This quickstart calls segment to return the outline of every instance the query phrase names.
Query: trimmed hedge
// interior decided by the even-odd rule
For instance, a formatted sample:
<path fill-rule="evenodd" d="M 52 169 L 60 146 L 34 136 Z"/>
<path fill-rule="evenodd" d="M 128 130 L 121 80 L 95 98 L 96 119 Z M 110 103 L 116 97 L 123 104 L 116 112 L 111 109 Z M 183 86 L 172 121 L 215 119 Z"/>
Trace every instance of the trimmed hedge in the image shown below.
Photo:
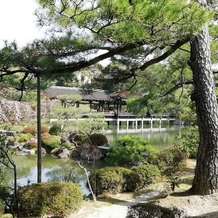
<path fill-rule="evenodd" d="M 65 217 L 74 211 L 77 211 L 81 205 L 83 197 L 83 194 L 80 188 L 77 184 L 71 183 L 61 182 L 63 183 L 55 182 L 51 182 L 47 183 L 39 183 L 26 186 L 22 187 L 19 191 L 19 209 L 21 217 L 40 217 L 44 215 L 49 214 L 50 216 L 54 216 Z"/>
<path fill-rule="evenodd" d="M 37 144 L 38 146 L 37 140 L 29 140 L 26 144 L 29 149 L 37 149 Z"/>
<path fill-rule="evenodd" d="M 48 133 L 49 131 L 49 127 L 45 126 L 41 126 L 41 133 Z"/>
<path fill-rule="evenodd" d="M 106 145 L 108 144 L 108 140 L 106 136 L 102 134 L 98 133 L 94 133 L 89 136 L 93 145 L 102 146 L 102 145 Z"/>
<path fill-rule="evenodd" d="M 186 165 L 186 161 L 188 157 L 188 154 L 181 151 L 180 149 L 176 148 L 168 148 L 163 150 L 153 159 L 152 157 L 148 157 L 148 162 L 158 166 L 158 167 L 160 170 L 162 175 L 165 176 L 171 176 L 177 173 L 178 172 L 182 171 L 184 166 Z"/>
<path fill-rule="evenodd" d="M 134 205 L 129 208 L 126 218 L 136 218 L 134 217 L 141 218 L 179 218 L 186 217 L 185 214 L 186 213 L 175 208 L 169 209 L 170 208 L 166 208 L 156 205 L 154 205 L 150 203 L 142 203 L 140 204 Z"/>
<path fill-rule="evenodd" d="M 20 143 L 24 143 L 28 141 L 31 137 L 33 137 L 31 133 L 26 133 L 24 134 L 20 134 L 18 141 Z"/>
<path fill-rule="evenodd" d="M 130 169 L 125 168 L 121 167 L 106 167 L 95 171 L 95 172 L 90 175 L 90 182 L 93 189 L 97 196 L 98 195 L 99 195 L 107 193 L 113 193 L 113 194 L 117 193 L 128 192 L 132 192 L 137 190 L 140 184 L 140 179 L 137 173 Z"/>
<path fill-rule="evenodd" d="M 24 134 L 29 133 L 33 136 L 37 135 L 36 134 L 36 127 L 34 126 L 28 126 L 24 128 L 23 131 Z"/>
<path fill-rule="evenodd" d="M 132 170 L 138 174 L 140 179 L 141 185 L 140 185 L 141 187 L 139 188 L 142 188 L 146 186 L 147 185 L 151 184 L 156 176 L 160 176 L 161 174 L 159 168 L 155 165 L 149 164 L 151 165 L 145 165 L 135 166 L 131 168 Z"/>
<path fill-rule="evenodd" d="M 85 132 L 79 132 L 75 135 L 74 139 L 75 143 L 76 141 L 78 145 L 82 144 L 81 145 L 85 143 L 92 144 L 90 137 L 89 139 L 89 134 L 88 136 Z"/>
<path fill-rule="evenodd" d="M 60 148 L 61 143 L 60 136 L 50 135 L 48 133 L 44 133 L 47 134 L 43 136 L 42 139 L 42 145 L 45 147 L 46 151 L 50 152 L 52 149 L 56 148 Z"/>
<path fill-rule="evenodd" d="M 117 139 L 115 143 L 107 153 L 106 156 L 105 160 L 109 165 L 114 166 L 114 165 L 119 166 L 127 167 L 135 165 L 139 165 L 143 164 L 147 162 L 147 158 L 148 156 L 154 158 L 156 158 L 158 151 L 157 149 L 150 145 L 148 141 L 143 140 L 138 137 L 131 135 L 126 135 Z"/>
<path fill-rule="evenodd" d="M 54 135 L 59 135 L 61 132 L 61 125 L 56 124 L 52 126 L 51 126 L 49 130 L 49 134 Z"/>

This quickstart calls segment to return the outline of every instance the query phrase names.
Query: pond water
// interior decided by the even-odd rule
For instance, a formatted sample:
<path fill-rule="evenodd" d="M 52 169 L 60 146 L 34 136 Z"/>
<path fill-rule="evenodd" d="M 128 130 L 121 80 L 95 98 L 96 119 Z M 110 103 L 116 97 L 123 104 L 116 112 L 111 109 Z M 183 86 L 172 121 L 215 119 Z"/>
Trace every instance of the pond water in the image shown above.
<path fill-rule="evenodd" d="M 42 182 L 55 181 L 71 181 L 76 183 L 80 185 L 85 195 L 90 193 L 86 187 L 86 176 L 84 170 L 80 168 L 76 162 L 71 159 L 67 160 L 63 160 L 55 158 L 50 155 L 46 155 L 42 157 Z M 134 134 L 135 135 L 150 142 L 150 144 L 161 150 L 166 147 L 172 146 L 179 141 L 175 136 L 185 130 L 178 127 L 173 127 L 166 131 L 152 132 L 152 131 Z M 37 183 L 37 155 L 31 156 L 14 156 L 13 158 L 17 166 L 18 179 L 17 181 L 20 186 L 27 185 L 29 179 L 33 183 Z M 86 167 L 88 171 L 92 171 L 105 165 L 103 161 L 96 161 L 86 162 L 88 161 L 81 163 Z M 106 135 L 110 144 L 113 144 L 113 142 L 117 137 L 121 137 L 124 135 L 118 135 L 115 133 L 110 135 Z M 12 178 L 12 172 L 8 176 Z M 13 180 L 9 178 L 12 184 Z"/>

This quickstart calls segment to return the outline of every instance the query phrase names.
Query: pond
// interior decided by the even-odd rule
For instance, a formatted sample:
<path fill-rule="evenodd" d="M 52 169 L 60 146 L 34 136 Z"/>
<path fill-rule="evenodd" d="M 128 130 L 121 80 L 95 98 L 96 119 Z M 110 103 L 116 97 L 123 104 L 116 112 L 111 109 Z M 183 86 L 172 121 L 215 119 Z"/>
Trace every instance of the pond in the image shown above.
<path fill-rule="evenodd" d="M 48 154 L 42 157 L 42 182 L 46 182 L 57 181 L 61 182 L 66 181 L 71 181 L 79 184 L 83 191 L 84 195 L 89 194 L 89 190 L 86 187 L 86 176 L 84 170 L 78 166 L 78 165 L 73 159 L 66 160 L 54 158 L 54 157 Z M 31 156 L 14 156 L 13 158 L 17 166 L 18 179 L 17 181 L 20 186 L 27 185 L 29 180 L 32 184 L 33 183 L 37 182 L 37 155 Z M 172 146 L 179 141 L 175 136 L 182 131 L 185 131 L 180 128 L 171 128 L 167 131 L 155 132 L 146 132 L 134 134 L 135 135 L 150 142 L 150 144 L 154 146 L 160 150 L 166 147 Z M 92 161 L 88 162 L 86 161 L 82 163 L 90 172 L 98 168 L 103 167 L 105 163 L 102 161 Z M 113 142 L 117 137 L 121 137 L 124 135 L 118 135 L 115 133 L 110 135 L 106 135 L 110 144 L 113 144 Z M 12 174 L 8 176 L 12 178 Z M 13 179 L 10 179 L 12 184 Z"/>

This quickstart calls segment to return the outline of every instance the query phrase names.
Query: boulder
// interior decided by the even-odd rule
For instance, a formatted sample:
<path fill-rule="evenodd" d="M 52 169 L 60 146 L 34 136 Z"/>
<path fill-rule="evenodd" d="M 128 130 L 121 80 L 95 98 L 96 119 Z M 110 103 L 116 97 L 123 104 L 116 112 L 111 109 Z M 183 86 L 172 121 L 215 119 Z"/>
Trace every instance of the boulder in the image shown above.
<path fill-rule="evenodd" d="M 70 156 L 64 153 L 60 153 L 58 156 L 58 158 L 63 159 L 68 159 L 69 157 Z"/>
<path fill-rule="evenodd" d="M 22 151 L 23 152 L 27 154 L 31 155 L 35 154 L 35 150 L 27 149 L 23 148 Z"/>
<path fill-rule="evenodd" d="M 51 155 L 52 154 L 56 156 L 61 159 L 65 159 L 70 157 L 70 152 L 67 148 L 63 147 L 61 148 L 56 148 L 51 151 Z"/>
<path fill-rule="evenodd" d="M 19 151 L 15 151 L 17 152 L 15 154 L 19 156 L 24 155 L 34 155 L 35 154 L 35 150 L 27 149 L 24 148 Z"/>
<path fill-rule="evenodd" d="M 69 137 L 65 135 L 62 135 L 61 138 L 61 143 L 71 142 L 69 140 Z"/>
<path fill-rule="evenodd" d="M 86 160 L 98 160 L 103 156 L 101 150 L 96 146 L 91 144 L 85 143 L 83 145 L 78 148 L 79 152 L 79 157 Z"/>
<path fill-rule="evenodd" d="M 41 154 L 44 154 L 42 155 L 46 154 L 46 150 L 43 148 L 41 148 Z"/>

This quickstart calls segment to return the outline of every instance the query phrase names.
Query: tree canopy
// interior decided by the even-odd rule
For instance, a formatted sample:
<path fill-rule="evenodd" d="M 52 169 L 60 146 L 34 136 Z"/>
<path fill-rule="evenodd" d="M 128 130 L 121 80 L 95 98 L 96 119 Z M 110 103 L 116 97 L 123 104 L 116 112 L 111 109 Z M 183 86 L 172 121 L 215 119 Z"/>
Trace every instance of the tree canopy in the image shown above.
<path fill-rule="evenodd" d="M 43 76 L 49 75 L 49 77 L 66 73 L 72 73 L 84 68 L 86 68 L 107 58 L 114 57 L 126 60 L 125 64 L 128 70 L 120 73 L 118 80 L 136 76 L 136 70 L 144 70 L 149 66 L 153 64 L 164 60 L 185 43 L 192 39 L 206 21 L 211 19 L 212 13 L 204 9 L 194 2 L 187 4 L 187 0 L 177 1 L 168 0 L 166 1 L 156 1 L 152 0 L 140 1 L 134 0 L 131 5 L 127 0 L 112 1 L 94 0 L 87 1 L 69 0 L 60 1 L 39 1 L 42 7 L 38 9 L 37 14 L 40 25 L 49 25 L 50 37 L 44 40 L 37 40 L 18 50 L 16 43 L 8 44 L 0 51 L 1 60 L 0 65 L 1 77 L 18 72 L 24 73 L 21 83 L 25 81 L 29 72 L 35 74 L 39 73 Z M 16 66 L 16 70 L 11 68 Z M 131 54 L 127 52 L 131 50 Z"/>

